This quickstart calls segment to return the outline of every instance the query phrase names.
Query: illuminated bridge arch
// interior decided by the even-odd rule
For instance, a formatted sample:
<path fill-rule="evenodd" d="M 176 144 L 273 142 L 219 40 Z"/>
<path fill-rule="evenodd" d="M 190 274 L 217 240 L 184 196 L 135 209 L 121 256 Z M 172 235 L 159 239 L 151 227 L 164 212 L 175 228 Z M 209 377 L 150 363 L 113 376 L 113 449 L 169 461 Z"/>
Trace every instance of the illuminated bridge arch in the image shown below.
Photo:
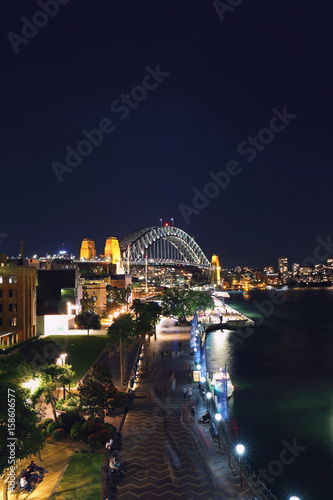
<path fill-rule="evenodd" d="M 120 247 L 123 260 L 126 261 L 129 259 L 131 264 L 144 264 L 147 256 L 149 263 L 158 265 L 165 264 L 174 264 L 193 265 L 202 268 L 210 269 L 211 265 L 204 253 L 194 239 L 183 230 L 173 226 L 152 226 L 135 231 L 124 238 L 120 242 Z"/>

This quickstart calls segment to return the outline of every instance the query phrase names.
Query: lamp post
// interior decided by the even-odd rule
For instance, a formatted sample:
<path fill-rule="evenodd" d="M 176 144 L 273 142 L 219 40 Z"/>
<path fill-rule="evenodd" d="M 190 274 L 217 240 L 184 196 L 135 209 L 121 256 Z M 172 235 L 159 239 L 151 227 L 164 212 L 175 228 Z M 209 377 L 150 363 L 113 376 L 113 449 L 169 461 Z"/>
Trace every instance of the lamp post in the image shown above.
<path fill-rule="evenodd" d="M 242 470 L 242 456 L 245 450 L 244 446 L 242 444 L 238 444 L 236 447 L 236 452 L 238 453 L 239 457 L 240 475 L 240 486 L 242 489 L 243 485 Z"/>
<path fill-rule="evenodd" d="M 59 355 L 61 356 L 60 357 L 62 361 L 62 363 L 60 364 L 65 365 L 66 363 L 66 361 L 67 353 L 63 353 Z"/>
<path fill-rule="evenodd" d="M 216 413 L 215 416 L 216 422 L 217 420 L 218 430 L 218 446 L 220 450 L 220 425 L 221 419 L 222 417 L 220 413 Z"/>
<path fill-rule="evenodd" d="M 66 361 L 67 353 L 63 353 L 61 354 L 60 355 L 61 364 L 63 367 L 66 363 Z M 66 395 L 64 394 L 66 393 L 65 384 L 63 386 L 63 399 L 65 400 Z"/>
<path fill-rule="evenodd" d="M 212 396 L 212 393 L 211 392 L 207 392 L 206 396 L 207 400 L 207 411 L 209 411 L 209 403 Z"/>

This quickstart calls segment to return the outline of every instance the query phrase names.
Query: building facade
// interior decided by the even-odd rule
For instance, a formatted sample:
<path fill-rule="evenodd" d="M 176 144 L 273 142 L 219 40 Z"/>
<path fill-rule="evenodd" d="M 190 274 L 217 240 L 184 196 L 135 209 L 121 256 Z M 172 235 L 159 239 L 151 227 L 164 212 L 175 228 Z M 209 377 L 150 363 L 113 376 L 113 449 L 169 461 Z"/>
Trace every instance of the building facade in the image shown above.
<path fill-rule="evenodd" d="M 37 303 L 36 298 L 36 269 L 23 266 L 14 266 L 2 261 L 0 268 L 0 342 L 2 346 L 14 344 L 35 336 L 36 332 L 37 319 L 36 310 Z"/>

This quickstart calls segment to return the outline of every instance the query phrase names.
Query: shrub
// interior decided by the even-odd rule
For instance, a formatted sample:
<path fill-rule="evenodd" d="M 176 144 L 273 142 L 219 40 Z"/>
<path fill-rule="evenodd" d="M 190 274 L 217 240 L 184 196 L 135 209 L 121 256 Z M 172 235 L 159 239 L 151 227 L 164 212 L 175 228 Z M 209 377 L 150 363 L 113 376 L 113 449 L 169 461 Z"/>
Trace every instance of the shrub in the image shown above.
<path fill-rule="evenodd" d="M 104 424 L 102 424 L 91 420 L 84 423 L 83 427 L 83 431 L 86 436 L 88 436 L 91 434 L 93 434 L 105 428 Z"/>
<path fill-rule="evenodd" d="M 55 441 L 57 441 L 65 437 L 66 437 L 66 431 L 62 428 L 58 428 L 52 432 L 52 439 Z"/>
<path fill-rule="evenodd" d="M 72 427 L 70 431 L 70 437 L 74 438 L 75 439 L 80 439 L 82 435 L 82 422 L 75 422 Z"/>
<path fill-rule="evenodd" d="M 103 429 L 97 433 L 97 436 L 101 444 L 105 444 L 108 440 L 109 442 L 110 436 L 109 431 L 107 429 Z"/>
<path fill-rule="evenodd" d="M 56 422 L 53 421 L 47 425 L 47 432 L 50 436 L 53 432 L 53 431 L 57 429 L 58 427 L 59 429 L 59 424 Z"/>
<path fill-rule="evenodd" d="M 68 407 L 78 407 L 80 402 L 79 396 L 70 395 L 66 397 L 66 402 L 65 402 Z"/>
<path fill-rule="evenodd" d="M 92 420 L 97 423 L 104 424 L 104 419 L 103 417 L 95 416 Z"/>
<path fill-rule="evenodd" d="M 109 432 L 110 439 L 111 437 L 112 439 L 115 433 L 116 429 L 112 424 L 106 423 L 104 425 L 105 427 Z"/>
<path fill-rule="evenodd" d="M 47 418 L 45 419 L 37 425 L 40 426 L 44 429 L 47 429 L 47 427 L 52 421 L 53 423 L 53 419 L 51 418 Z"/>
<path fill-rule="evenodd" d="M 99 438 L 98 433 L 93 433 L 88 436 L 88 443 L 89 447 L 91 450 L 96 449 L 101 447 L 101 443 Z"/>
<path fill-rule="evenodd" d="M 66 430 L 68 432 L 70 431 L 75 422 L 81 422 L 82 418 L 80 417 L 79 412 L 75 409 L 69 409 L 64 413 L 60 414 L 58 419 L 59 421 L 60 426 Z"/>

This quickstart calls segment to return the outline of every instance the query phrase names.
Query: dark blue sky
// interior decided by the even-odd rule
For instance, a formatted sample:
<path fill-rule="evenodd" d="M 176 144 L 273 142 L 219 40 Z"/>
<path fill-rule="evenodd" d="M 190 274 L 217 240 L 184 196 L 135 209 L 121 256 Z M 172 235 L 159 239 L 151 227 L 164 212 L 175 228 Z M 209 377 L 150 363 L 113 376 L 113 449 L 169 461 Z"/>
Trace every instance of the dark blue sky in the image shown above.
<path fill-rule="evenodd" d="M 0 253 L 17 254 L 20 240 L 24 239 L 27 255 L 57 252 L 63 242 L 68 250 L 78 255 L 81 240 L 85 237 L 94 238 L 98 253 L 103 253 L 105 239 L 110 236 L 122 237 L 138 228 L 158 224 L 159 219 L 174 217 L 176 225 L 191 234 L 207 255 L 218 253 L 223 267 L 239 265 L 262 266 L 276 263 L 280 254 L 297 261 L 313 255 L 318 235 L 325 240 L 332 231 L 332 173 L 331 160 L 332 82 L 332 6 L 330 1 L 245 0 L 219 16 L 211 1 L 187 0 L 152 1 L 63 0 L 54 16 L 35 14 L 44 10 L 36 1 L 13 0 L 1 6 L 2 66 L 1 119 L 1 211 L 0 234 L 9 236 L 1 239 Z M 102 135 L 103 141 L 92 149 L 71 172 L 64 172 L 60 183 L 52 167 L 53 161 L 66 165 L 66 145 L 74 149 L 85 138 L 81 130 L 95 130 L 104 118 L 111 119 L 113 131 Z M 225 187 L 185 221 L 179 206 L 183 204 L 193 209 L 193 188 L 203 192 L 211 178 L 208 173 L 223 171 L 230 160 L 238 161 L 241 172 L 231 177 L 229 185 Z M 273 108 L 281 112 L 285 106 L 288 114 L 297 115 L 279 132 L 261 131 L 272 123 Z M 119 110 L 121 95 L 133 93 L 137 99 L 130 98 L 129 113 Z M 247 152 L 249 136 L 258 137 L 267 143 L 256 142 L 256 157 Z M 148 65 L 153 71 L 158 65 L 164 77 L 146 77 Z M 47 9 L 56 10 L 55 1 L 42 1 Z M 23 17 L 41 26 L 28 28 Z M 150 90 L 136 89 L 145 81 Z"/>

